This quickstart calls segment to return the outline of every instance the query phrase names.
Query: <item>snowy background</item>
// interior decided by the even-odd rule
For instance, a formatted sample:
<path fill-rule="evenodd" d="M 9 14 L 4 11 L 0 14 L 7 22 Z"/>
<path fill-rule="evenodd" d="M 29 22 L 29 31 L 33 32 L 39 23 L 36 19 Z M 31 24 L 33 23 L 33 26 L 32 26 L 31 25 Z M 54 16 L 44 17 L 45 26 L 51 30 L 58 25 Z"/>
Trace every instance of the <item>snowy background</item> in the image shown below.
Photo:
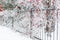
<path fill-rule="evenodd" d="M 44 25 L 46 21 L 44 20 L 45 16 L 44 16 L 46 11 L 39 11 L 39 10 L 36 10 L 40 8 L 41 9 L 41 8 L 44 8 L 44 7 L 42 3 L 44 2 L 44 0 L 39 1 L 39 4 L 38 4 L 38 1 L 37 4 L 34 2 L 31 3 L 31 5 L 30 5 L 29 1 L 26 0 L 26 2 L 25 1 L 19 0 L 19 1 L 16 1 L 16 4 L 17 4 L 17 8 L 14 7 L 14 10 L 11 11 L 11 10 L 5 10 L 4 11 L 0 13 L 1 15 L 0 17 L 1 17 L 0 24 L 1 26 L 0 26 L 0 40 L 33 40 L 28 36 L 27 35 L 24 35 L 20 33 L 19 32 L 22 32 L 22 33 L 29 34 L 30 33 L 30 24 L 29 24 L 30 23 L 30 15 L 29 15 L 30 13 L 29 13 L 31 11 L 29 10 L 30 11 L 25 13 L 25 12 L 22 13 L 20 12 L 20 15 L 19 15 L 19 12 L 16 11 L 19 11 L 18 7 L 21 7 L 22 8 L 22 10 L 20 10 L 20 11 L 24 11 L 24 9 L 23 8 L 25 8 L 26 7 L 25 11 L 27 10 L 27 7 L 29 7 L 29 9 L 31 8 L 35 8 L 33 6 L 36 6 L 37 8 L 35 10 L 33 14 L 34 15 L 32 19 L 34 20 L 32 22 L 33 22 L 33 29 L 32 32 L 34 33 L 31 36 L 36 36 L 40 38 L 40 34 L 39 33 L 40 33 L 40 27 L 45 25 Z M 60 37 L 59 33 L 60 34 L 60 31 L 59 30 L 60 30 L 60 1 L 58 0 L 56 2 L 57 5 L 56 5 L 57 9 L 59 9 L 58 11 L 58 40 L 60 40 L 59 37 Z M 56 36 L 57 34 L 56 35 L 57 31 L 55 32 L 55 34 L 54 34 L 55 36 L 54 37 L 55 37 L 54 40 L 56 40 L 57 39 L 57 36 Z M 13 28 L 18 31 L 18 32 L 11 30 Z M 13 22 L 12 16 L 14 18 L 14 24 L 12 23 Z M 40 26 L 40 23 L 42 24 L 44 24 Z M 10 6 L 8 6 L 8 9 L 9 9 Z M 43 34 L 44 38 L 46 37 Z M 36 11 L 39 13 L 37 14 Z M 13 2 L 11 4 L 13 4 L 15 6 L 13 3 Z M 36 19 L 39 19 L 39 20 L 36 20 Z M 11 0 L 9 2 L 10 3 Z M 31 2 L 32 0 L 30 0 Z M 22 4 L 20 4 L 22 2 Z M 5 1 L 3 2 L 4 3 Z M 7 3 L 7 0 L 6 3 Z M 57 24 L 56 27 L 57 27 Z M 52 0 L 52 1 L 54 1 Z M 24 4 L 24 3 L 26 3 Z M 4 5 L 6 5 L 4 4 Z M 40 13 L 40 15 L 39 14 Z M 3 16 L 3 15 L 5 15 Z M 57 16 L 55 15 L 55 16 Z M 2 18 L 2 17 L 4 17 Z M 4 18 L 4 20 L 3 19 Z M 41 22 L 40 21 L 41 20 Z M 8 28 L 8 27 L 10 27 Z M 57 29 L 57 28 L 55 30 Z M 34 0 L 33 0 L 34 1 Z M 38 5 L 37 4 L 38 4 Z M 37 5 L 37 6 L 36 6 Z M 34 10 L 34 9 L 33 9 Z M 39 12 L 38 12 L 39 11 Z M 42 14 L 43 13 L 43 14 Z M 4 22 L 3 22 L 4 21 Z M 39 22 L 39 23 L 38 22 Z M 13 24 L 13 25 L 12 25 Z M 2 25 L 3 25 L 3 26 Z M 36 33 L 37 33 L 37 34 Z M 53 34 L 53 33 L 52 33 Z M 41 34 L 42 35 L 42 34 Z M 52 38 L 53 38 L 53 37 Z M 53 40 L 53 39 L 52 40 Z"/>

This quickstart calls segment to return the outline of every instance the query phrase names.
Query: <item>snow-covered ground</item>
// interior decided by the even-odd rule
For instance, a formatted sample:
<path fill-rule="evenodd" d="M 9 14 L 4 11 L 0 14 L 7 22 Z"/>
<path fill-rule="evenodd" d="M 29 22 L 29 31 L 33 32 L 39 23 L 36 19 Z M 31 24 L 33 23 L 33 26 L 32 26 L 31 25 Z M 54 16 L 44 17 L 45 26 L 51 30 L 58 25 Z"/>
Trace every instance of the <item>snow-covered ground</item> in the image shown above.
<path fill-rule="evenodd" d="M 12 31 L 11 29 L 3 26 L 0 26 L 0 40 L 33 40 L 31 39 L 27 36 L 19 33 L 17 32 Z"/>

